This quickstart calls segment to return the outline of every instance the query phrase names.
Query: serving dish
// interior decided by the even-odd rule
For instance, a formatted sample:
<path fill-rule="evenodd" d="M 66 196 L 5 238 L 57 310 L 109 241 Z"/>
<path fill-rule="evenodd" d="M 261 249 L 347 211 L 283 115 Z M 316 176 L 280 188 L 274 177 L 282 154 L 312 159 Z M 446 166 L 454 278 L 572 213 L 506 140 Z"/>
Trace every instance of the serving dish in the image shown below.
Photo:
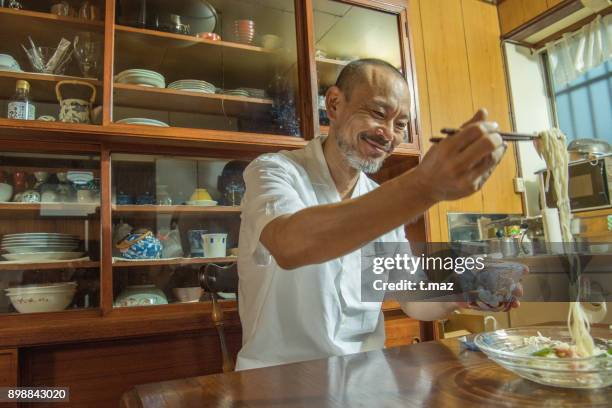
<path fill-rule="evenodd" d="M 532 353 L 525 353 L 525 340 L 540 335 L 556 340 L 571 343 L 571 336 L 566 326 L 542 326 L 535 327 L 506 329 L 483 333 L 476 336 L 474 340 L 475 345 L 491 359 L 503 367 L 526 379 L 545 385 L 566 388 L 600 388 L 612 385 L 612 355 L 607 352 L 596 356 L 575 358 L 555 358 L 539 356 Z M 592 327 L 591 332 L 597 346 L 607 351 L 612 344 L 612 330 Z"/>

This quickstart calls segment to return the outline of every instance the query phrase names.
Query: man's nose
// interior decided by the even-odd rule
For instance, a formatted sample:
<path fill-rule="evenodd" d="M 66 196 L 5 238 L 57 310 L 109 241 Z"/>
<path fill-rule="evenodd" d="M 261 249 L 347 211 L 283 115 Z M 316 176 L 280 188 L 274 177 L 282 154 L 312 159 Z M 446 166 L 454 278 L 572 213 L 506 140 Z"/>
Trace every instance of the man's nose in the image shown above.
<path fill-rule="evenodd" d="M 389 130 L 387 126 L 383 126 L 385 127 L 377 127 L 375 133 L 378 136 L 384 138 L 386 142 L 392 142 L 393 140 L 393 136 L 391 132 Z"/>

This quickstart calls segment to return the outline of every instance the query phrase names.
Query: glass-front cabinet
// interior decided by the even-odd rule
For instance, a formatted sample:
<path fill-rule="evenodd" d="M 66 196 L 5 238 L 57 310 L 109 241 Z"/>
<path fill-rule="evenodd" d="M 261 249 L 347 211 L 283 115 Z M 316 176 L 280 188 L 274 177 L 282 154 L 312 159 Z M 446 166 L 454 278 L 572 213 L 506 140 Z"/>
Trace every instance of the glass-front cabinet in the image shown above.
<path fill-rule="evenodd" d="M 102 124 L 102 96 L 104 41 L 104 18 L 105 0 L 58 1 L 54 0 L 6 0 L 0 2 L 0 118 L 87 124 Z"/>
<path fill-rule="evenodd" d="M 210 299 L 200 286 L 200 275 L 205 265 L 214 264 L 221 266 L 236 263 L 240 217 L 240 204 L 245 188 L 242 173 L 248 162 L 237 160 L 126 154 L 112 154 L 112 208 L 113 282 L 114 308 L 196 302 Z M 222 298 L 235 298 L 231 293 L 221 293 Z"/>
<path fill-rule="evenodd" d="M 113 121 L 125 125 L 166 126 L 297 136 L 301 136 L 297 101 L 299 97 L 294 1 L 213 0 L 209 1 L 122 0 L 117 3 L 115 41 Z"/>
<path fill-rule="evenodd" d="M 100 160 L 98 154 L 51 154 L 1 151 L 0 158 L 0 313 L 28 313 L 51 312 L 76 309 L 98 308 L 100 301 L 100 168 Z"/>
<path fill-rule="evenodd" d="M 365 58 L 374 58 L 384 60 L 403 73 L 411 81 L 410 72 L 406 68 L 407 60 L 404 59 L 404 50 L 407 33 L 403 24 L 406 20 L 405 11 L 399 11 L 394 13 L 356 5 L 351 3 L 334 0 L 313 0 L 313 14 L 315 57 L 317 74 L 319 119 L 322 132 L 325 132 L 329 122 L 325 108 L 325 94 L 328 88 L 335 84 L 339 74 L 344 67 L 352 61 Z M 414 143 L 415 130 L 413 125 L 406 133 L 406 143 Z M 413 119 L 414 123 L 414 108 L 412 108 Z M 412 103 L 414 107 L 414 97 Z"/>

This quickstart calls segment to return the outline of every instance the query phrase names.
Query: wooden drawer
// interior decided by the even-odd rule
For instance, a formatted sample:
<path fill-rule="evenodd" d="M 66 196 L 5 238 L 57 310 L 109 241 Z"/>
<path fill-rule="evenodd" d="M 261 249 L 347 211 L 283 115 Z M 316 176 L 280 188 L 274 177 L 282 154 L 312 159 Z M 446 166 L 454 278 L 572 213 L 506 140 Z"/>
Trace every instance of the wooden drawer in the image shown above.
<path fill-rule="evenodd" d="M 17 349 L 2 349 L 0 352 L 0 387 L 13 387 L 18 385 L 18 368 Z"/>
<path fill-rule="evenodd" d="M 394 314 L 389 316 L 385 315 L 385 328 L 386 338 L 385 347 L 394 347 L 412 344 L 420 341 L 420 326 L 419 321 L 411 318 L 402 313 L 403 314 Z"/>

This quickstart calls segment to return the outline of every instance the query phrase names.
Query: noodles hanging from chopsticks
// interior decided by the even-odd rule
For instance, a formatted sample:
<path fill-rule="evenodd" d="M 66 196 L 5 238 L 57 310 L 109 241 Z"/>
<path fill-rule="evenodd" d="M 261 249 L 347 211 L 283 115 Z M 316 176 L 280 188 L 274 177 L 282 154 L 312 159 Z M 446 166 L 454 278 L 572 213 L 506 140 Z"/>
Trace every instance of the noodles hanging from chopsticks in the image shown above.
<path fill-rule="evenodd" d="M 553 129 L 548 131 L 540 132 L 537 147 L 553 177 L 553 186 L 557 199 L 557 206 L 559 214 L 563 244 L 573 242 L 570 226 L 570 204 L 568 192 L 569 179 L 568 170 L 569 157 L 566 148 L 566 138 L 560 130 Z M 579 273 L 580 263 L 576 255 L 567 255 L 571 269 L 570 278 L 577 287 L 576 301 L 570 303 L 568 315 L 568 329 L 577 351 L 580 356 L 584 357 L 594 355 L 595 345 L 590 332 L 590 321 L 580 302 L 580 278 Z M 602 307 L 606 309 L 606 304 L 602 302 Z M 574 270 L 579 272 L 573 274 Z"/>

